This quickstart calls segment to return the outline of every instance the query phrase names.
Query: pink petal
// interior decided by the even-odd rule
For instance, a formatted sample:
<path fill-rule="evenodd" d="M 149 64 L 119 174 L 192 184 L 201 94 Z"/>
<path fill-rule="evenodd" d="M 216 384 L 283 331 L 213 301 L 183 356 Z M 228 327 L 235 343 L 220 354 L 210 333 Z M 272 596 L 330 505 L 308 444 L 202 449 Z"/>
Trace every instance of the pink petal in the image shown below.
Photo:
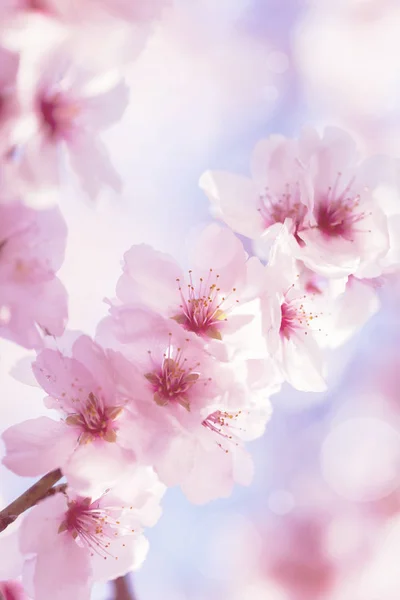
<path fill-rule="evenodd" d="M 101 388 L 102 394 L 108 400 L 112 400 L 115 393 L 114 373 L 109 359 L 106 355 L 102 347 L 93 341 L 89 336 L 82 335 L 74 342 L 72 350 L 73 357 L 85 366 L 94 378 L 96 382 L 96 389 Z"/>
<path fill-rule="evenodd" d="M 215 216 L 221 219 L 230 227 L 235 231 L 253 239 L 261 235 L 264 229 L 262 218 L 258 210 L 259 198 L 259 191 L 256 186 L 250 179 L 225 172 L 212 172 L 208 171 L 200 177 L 199 186 L 204 190 L 212 204 L 215 211 Z"/>
<path fill-rule="evenodd" d="M 121 179 L 112 164 L 105 146 L 98 136 L 92 138 L 89 136 L 82 135 L 74 139 L 69 146 L 69 155 L 71 166 L 78 178 L 83 189 L 92 199 L 96 198 L 103 187 L 107 186 L 119 194 L 122 189 L 122 184 Z"/>
<path fill-rule="evenodd" d="M 85 125 L 95 131 L 105 129 L 116 123 L 123 116 L 124 112 L 128 105 L 129 101 L 129 88 L 123 80 L 111 88 L 95 95 L 86 97 L 82 101 L 82 109 L 85 113 Z"/>
<path fill-rule="evenodd" d="M 214 273 L 219 275 L 218 284 L 221 289 L 230 292 L 232 288 L 239 284 L 245 279 L 246 271 L 246 254 L 242 244 L 239 239 L 235 236 L 231 230 L 216 223 L 213 223 L 205 228 L 195 239 L 191 253 L 192 263 L 196 276 L 199 273 L 206 277 L 211 267 Z"/>
<path fill-rule="evenodd" d="M 123 451 L 117 442 L 112 443 L 99 440 L 78 447 L 64 468 L 63 472 L 72 488 L 78 493 L 84 496 L 98 497 L 104 490 L 112 485 L 123 475 L 124 471 L 133 459 L 132 454 Z"/>
<path fill-rule="evenodd" d="M 198 444 L 196 448 L 196 453 L 193 467 L 188 475 L 181 484 L 182 490 L 191 503 L 198 504 L 203 504 L 217 498 L 228 498 L 232 491 L 234 483 L 233 474 L 233 456 L 215 443 L 208 448 Z"/>
<path fill-rule="evenodd" d="M 53 496 L 41 501 L 29 512 L 24 515 L 20 529 L 20 545 L 21 551 L 25 554 L 38 553 L 44 550 L 51 550 L 54 545 L 59 541 L 60 537 L 58 533 L 59 528 L 64 518 L 65 513 L 67 509 L 67 500 L 64 494 L 58 493 Z"/>
<path fill-rule="evenodd" d="M 42 600 L 90 600 L 91 592 L 91 584 L 90 551 L 86 548 L 82 548 L 77 545 L 71 536 L 62 534 L 54 537 L 52 547 L 37 554 L 34 578 L 35 599 Z"/>
<path fill-rule="evenodd" d="M 175 307 L 179 305 L 180 300 L 178 279 L 183 279 L 182 271 L 174 259 L 168 255 L 157 251 L 145 244 L 134 246 L 124 254 L 124 272 L 117 284 L 117 296 L 122 302 L 131 303 L 143 303 L 153 310 L 163 312 L 170 307 Z"/>
<path fill-rule="evenodd" d="M 332 345 L 335 347 L 344 343 L 362 327 L 380 308 L 380 302 L 377 294 L 373 287 L 353 277 L 350 278 L 347 286 L 345 292 L 336 299 L 334 307 L 334 320 L 330 337 L 333 341 Z"/>
<path fill-rule="evenodd" d="M 46 334 L 58 337 L 63 334 L 68 318 L 68 299 L 66 290 L 62 283 L 56 277 L 52 281 L 48 282 L 43 286 L 41 296 L 35 305 L 34 320 Z"/>
<path fill-rule="evenodd" d="M 1 557 L 0 566 L 0 580 L 15 579 L 20 576 L 24 559 L 23 555 L 21 553 L 19 545 L 19 533 L 20 535 L 19 527 L 10 533 L 7 530 L 1 533 L 0 538 L 0 553 Z"/>
<path fill-rule="evenodd" d="M 6 455 L 2 462 L 8 468 L 18 475 L 25 476 L 35 476 L 43 474 L 56 468 L 61 468 L 73 452 L 77 442 L 77 435 L 75 430 L 69 427 L 63 422 L 57 422 L 47 417 L 41 417 L 24 421 L 7 429 L 2 435 L 6 450 Z"/>
<path fill-rule="evenodd" d="M 76 412 L 75 407 L 77 402 L 85 401 L 90 393 L 96 389 L 96 385 L 92 375 L 83 364 L 75 359 L 63 356 L 60 352 L 48 349 L 44 349 L 39 354 L 36 361 L 33 364 L 33 371 L 38 381 L 44 390 L 50 395 L 58 399 L 65 410 Z"/>
<path fill-rule="evenodd" d="M 283 355 L 283 370 L 286 378 L 289 383 L 298 390 L 305 391 L 321 392 L 325 391 L 327 387 L 322 374 L 323 368 L 323 356 L 322 349 L 312 337 L 311 335 L 304 335 L 304 331 L 300 331 L 298 335 L 293 339 L 288 340 L 284 339 L 282 357 Z"/>
<path fill-rule="evenodd" d="M 140 567 L 145 559 L 149 548 L 149 544 L 146 538 L 142 535 L 132 535 L 118 536 L 116 540 L 111 540 L 108 550 L 109 555 L 106 560 L 101 556 L 95 553 L 91 558 L 92 577 L 94 582 L 106 582 L 112 579 L 123 576 L 127 573 Z"/>

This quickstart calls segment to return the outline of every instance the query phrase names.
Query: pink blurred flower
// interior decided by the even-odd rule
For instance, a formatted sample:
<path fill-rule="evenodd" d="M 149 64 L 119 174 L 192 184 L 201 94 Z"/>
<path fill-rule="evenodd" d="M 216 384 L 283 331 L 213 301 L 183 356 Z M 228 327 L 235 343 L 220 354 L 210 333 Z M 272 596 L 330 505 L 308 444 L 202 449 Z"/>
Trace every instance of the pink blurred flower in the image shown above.
<path fill-rule="evenodd" d="M 216 224 L 212 224 L 204 229 L 197 238 L 191 251 L 191 269 L 186 276 L 172 257 L 157 251 L 144 244 L 133 247 L 125 254 L 123 268 L 124 272 L 117 283 L 117 298 L 124 304 L 139 302 L 166 317 L 174 319 L 183 329 L 194 333 L 204 340 L 209 351 L 217 353 L 219 357 L 243 349 L 243 343 L 246 337 L 247 327 L 255 318 L 257 311 L 257 304 L 250 302 L 259 296 L 263 285 L 263 267 L 259 260 L 254 257 L 249 259 L 240 241 L 231 231 Z M 222 350 L 219 341 L 225 342 L 225 346 Z M 233 334 L 238 334 L 234 342 Z"/>
<path fill-rule="evenodd" d="M 58 209 L 36 211 L 23 205 L 17 201 L 0 204 L 0 336 L 14 341 L 28 348 L 36 348 L 42 345 L 42 334 L 60 336 L 64 329 L 67 316 L 67 298 L 65 289 L 55 275 L 63 260 L 67 232 L 64 221 Z"/>
<path fill-rule="evenodd" d="M 60 600 L 68 600 L 72 598 L 82 600 L 90 598 L 91 587 L 95 581 L 106 582 L 139 567 L 144 560 L 148 547 L 148 541 L 141 535 L 142 525 L 140 510 L 136 510 L 135 501 L 146 488 L 138 488 L 131 502 L 127 504 L 126 500 L 107 493 L 96 499 L 59 493 L 42 501 L 32 509 L 22 522 L 20 534 L 20 545 L 22 553 L 26 556 L 29 567 L 23 577 L 26 587 L 37 600 L 53 600 L 56 596 Z M 138 478 L 136 484 L 141 485 Z"/>
<path fill-rule="evenodd" d="M 49 395 L 46 404 L 62 413 L 63 419 L 58 422 L 46 416 L 22 422 L 7 429 L 2 436 L 7 450 L 3 463 L 18 475 L 29 476 L 38 475 L 55 468 L 61 468 L 71 485 L 77 490 L 86 494 L 103 488 L 116 481 L 135 458 L 131 450 L 130 417 L 125 410 L 126 398 L 119 393 L 114 369 L 105 352 L 87 336 L 82 335 L 74 342 L 69 357 L 58 351 L 46 348 L 40 352 L 33 365 L 33 370 L 38 382 Z"/>
<path fill-rule="evenodd" d="M 252 179 L 222 172 L 205 172 L 200 181 L 200 186 L 205 190 L 213 205 L 214 212 L 236 231 L 258 241 L 260 236 L 267 245 L 279 233 L 281 224 L 285 223 L 292 235 L 291 252 L 313 270 L 327 276 L 335 277 L 356 273 L 360 267 L 384 256 L 388 250 L 387 219 L 367 187 L 368 178 L 357 154 L 354 142 L 344 131 L 328 127 L 321 139 L 313 129 L 304 129 L 299 140 L 286 139 L 281 136 L 273 136 L 257 145 L 252 160 Z"/>
<path fill-rule="evenodd" d="M 77 176 L 85 192 L 95 198 L 105 184 L 118 192 L 121 188 L 121 182 L 108 157 L 107 152 L 99 136 L 102 131 L 117 122 L 121 117 L 128 103 L 128 89 L 117 74 L 108 72 L 102 74 L 89 71 L 72 59 L 72 51 L 65 45 L 52 52 L 51 58 L 47 55 L 40 67 L 30 107 L 35 117 L 31 133 L 22 145 L 21 174 L 27 181 L 40 186 L 55 186 L 61 182 L 64 157 L 68 156 L 70 166 Z"/>
<path fill-rule="evenodd" d="M 17 581 L 0 581 L 0 596 L 5 600 L 29 600 L 28 596 L 26 595 L 24 590 L 21 584 Z"/>
<path fill-rule="evenodd" d="M 273 545 L 265 544 L 264 563 L 265 576 L 278 582 L 283 588 L 289 592 L 289 597 L 298 600 L 308 600 L 324 598 L 328 598 L 337 576 L 337 569 L 335 563 L 329 555 L 327 547 L 327 525 L 320 516 L 298 515 L 292 517 L 285 516 L 285 522 L 278 520 L 276 526 L 266 533 L 269 540 L 272 536 L 275 541 Z"/>

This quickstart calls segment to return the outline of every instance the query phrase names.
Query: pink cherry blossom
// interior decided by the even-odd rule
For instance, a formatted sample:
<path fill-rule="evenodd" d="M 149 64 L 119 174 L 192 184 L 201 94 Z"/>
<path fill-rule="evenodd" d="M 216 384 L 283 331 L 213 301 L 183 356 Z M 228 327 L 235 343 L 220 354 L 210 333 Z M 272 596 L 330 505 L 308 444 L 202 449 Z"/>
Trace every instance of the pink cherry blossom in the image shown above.
<path fill-rule="evenodd" d="M 125 254 L 123 267 L 124 271 L 117 284 L 117 298 L 123 304 L 139 302 L 166 317 L 174 319 L 185 330 L 195 333 L 207 343 L 208 349 L 222 357 L 224 352 L 229 355 L 235 350 L 243 349 L 248 333 L 248 325 L 255 319 L 257 312 L 257 303 L 252 301 L 260 295 L 263 284 L 263 268 L 259 260 L 255 257 L 249 259 L 240 241 L 231 231 L 216 224 L 212 224 L 201 231 L 191 249 L 191 270 L 186 274 L 171 256 L 156 251 L 145 244 L 134 246 Z M 224 351 L 214 341 L 222 341 L 226 342 Z M 255 347 L 255 338 L 251 341 Z"/>
<path fill-rule="evenodd" d="M 77 176 L 82 187 L 89 196 L 95 198 L 105 184 L 118 192 L 121 188 L 121 182 L 108 157 L 106 149 L 99 136 L 101 132 L 112 125 L 120 119 L 128 103 L 128 90 L 118 74 L 91 72 L 72 57 L 72 51 L 65 44 L 42 60 L 35 87 L 32 93 L 31 106 L 26 107 L 27 111 L 31 110 L 35 115 L 34 127 L 22 147 L 21 176 L 32 184 L 40 186 L 56 186 L 62 181 L 62 174 L 65 157 L 68 157 L 70 166 Z"/>
<path fill-rule="evenodd" d="M 268 290 L 263 299 L 263 329 L 271 355 L 281 370 L 284 377 L 295 388 L 305 391 L 323 391 L 327 388 L 324 380 L 325 362 L 323 348 L 327 343 L 324 339 L 330 332 L 325 330 L 323 323 L 327 309 L 320 294 L 309 288 L 303 287 L 295 261 L 290 253 L 290 235 L 284 225 L 272 251 L 269 264 L 265 268 L 265 275 L 269 282 Z"/>
<path fill-rule="evenodd" d="M 66 238 L 66 227 L 59 210 L 55 208 L 41 211 L 36 211 L 23 205 L 18 201 L 0 204 L 0 336 L 14 341 L 28 348 L 36 348 L 42 346 L 42 334 L 62 335 L 67 317 L 67 299 L 65 289 L 55 275 L 63 260 Z"/>
<path fill-rule="evenodd" d="M 380 307 L 380 300 L 376 288 L 379 284 L 378 280 L 373 280 L 359 279 L 350 275 L 344 290 L 334 301 L 332 308 L 332 324 L 329 336 L 329 345 L 335 347 L 349 340 L 357 331 L 363 327 L 372 316 L 377 313 Z"/>
<path fill-rule="evenodd" d="M 39 353 L 33 365 L 33 370 L 38 382 L 49 395 L 46 404 L 60 412 L 63 418 L 58 422 L 47 416 L 29 420 L 11 427 L 2 434 L 7 453 L 2 463 L 18 474 L 26 476 L 38 475 L 55 468 L 61 468 L 73 488 L 85 494 L 96 492 L 115 482 L 135 457 L 131 450 L 130 417 L 125 409 L 126 399 L 119 391 L 113 366 L 104 351 L 88 337 L 81 335 L 74 343 L 68 357 L 59 351 L 46 348 Z"/>
<path fill-rule="evenodd" d="M 309 141 L 311 153 L 309 162 L 314 194 L 312 214 L 303 231 L 299 234 L 303 243 L 300 257 L 310 268 L 329 276 L 357 273 L 363 269 L 364 265 L 378 260 L 386 254 L 389 248 L 388 226 L 386 217 L 373 194 L 373 190 L 369 186 L 364 163 L 360 160 L 355 143 L 350 136 L 335 128 L 327 128 L 321 140 L 317 137 L 313 143 Z"/>
<path fill-rule="evenodd" d="M 32 509 L 22 522 L 20 536 L 20 547 L 30 564 L 23 577 L 25 586 L 32 594 L 36 600 L 49 600 L 56 597 L 61 600 L 75 598 L 81 600 L 89 600 L 92 583 L 97 582 L 104 582 L 122 575 L 140 566 L 144 559 L 148 548 L 148 541 L 142 536 L 141 502 L 140 498 L 149 482 L 145 476 L 144 482 L 136 479 L 136 491 L 130 501 L 126 502 L 126 498 L 119 498 L 111 492 L 104 494 L 96 499 L 69 494 L 59 493 L 42 501 Z M 139 499 L 139 507 L 135 506 L 135 499 Z"/>
<path fill-rule="evenodd" d="M 308 267 L 324 275 L 336 277 L 356 273 L 364 264 L 378 259 L 388 252 L 387 220 L 367 185 L 368 178 L 353 141 L 344 131 L 327 127 L 322 138 L 313 130 L 309 128 L 303 130 L 299 140 L 290 140 L 277 135 L 259 143 L 254 152 L 252 163 L 252 179 L 223 172 L 207 172 L 201 178 L 200 185 L 206 192 L 214 208 L 214 213 L 236 231 L 257 241 L 261 236 L 265 244 L 276 237 L 280 230 L 280 224 L 285 223 L 293 237 L 291 248 L 292 253 L 303 260 Z"/>

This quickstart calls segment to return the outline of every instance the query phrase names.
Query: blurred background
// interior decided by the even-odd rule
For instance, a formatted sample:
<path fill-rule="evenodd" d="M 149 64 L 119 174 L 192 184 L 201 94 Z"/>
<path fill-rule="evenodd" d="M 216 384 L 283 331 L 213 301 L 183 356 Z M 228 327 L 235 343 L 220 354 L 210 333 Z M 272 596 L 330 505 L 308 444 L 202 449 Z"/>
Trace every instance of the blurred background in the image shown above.
<path fill-rule="evenodd" d="M 208 168 L 248 173 L 251 150 L 259 139 L 276 132 L 296 136 L 303 124 L 342 126 L 354 135 L 365 154 L 385 153 L 400 156 L 400 4 L 398 0 L 176 0 L 155 26 L 142 52 L 132 61 L 125 55 L 131 102 L 124 119 L 105 136 L 112 157 L 125 183 L 121 197 L 105 191 L 96 206 L 81 196 L 74 182 L 69 180 L 62 189 L 61 205 L 70 228 L 66 259 L 60 275 L 70 294 L 70 327 L 93 333 L 97 322 L 107 311 L 102 299 L 113 296 L 123 252 L 135 243 L 145 242 L 181 258 L 192 231 L 210 221 L 208 201 L 198 188 L 198 177 Z M 353 339 L 330 356 L 329 392 L 322 394 L 304 394 L 285 386 L 272 400 L 275 412 L 263 438 L 249 445 L 257 467 L 252 487 L 236 489 L 231 498 L 200 507 L 190 505 L 178 490 L 169 490 L 164 500 L 164 513 L 158 525 L 148 532 L 151 553 L 134 580 L 137 600 L 398 600 L 400 585 L 400 358 L 399 286 L 394 279 L 381 290 L 382 309 Z M 43 413 L 42 391 L 15 381 L 8 372 L 26 352 L 14 345 L 0 341 L 0 428 Z M 0 467 L 0 503 L 7 503 L 30 484 Z M 109 600 L 111 592 L 100 587 L 92 592 L 95 600 Z"/>

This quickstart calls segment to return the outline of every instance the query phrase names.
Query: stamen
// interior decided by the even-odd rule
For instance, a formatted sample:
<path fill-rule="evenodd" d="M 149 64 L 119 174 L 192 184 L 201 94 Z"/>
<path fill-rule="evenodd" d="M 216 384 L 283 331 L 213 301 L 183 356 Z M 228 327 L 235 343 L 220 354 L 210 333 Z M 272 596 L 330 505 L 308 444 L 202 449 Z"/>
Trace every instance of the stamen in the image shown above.
<path fill-rule="evenodd" d="M 224 439 L 224 440 L 234 444 L 235 446 L 239 446 L 238 437 L 237 433 L 244 430 L 235 426 L 235 420 L 241 416 L 242 412 L 240 409 L 237 413 L 230 413 L 223 411 L 216 411 L 210 414 L 202 423 L 203 426 Z M 217 441 L 217 445 L 226 453 L 229 453 L 229 450 L 223 446 L 221 442 Z"/>
<path fill-rule="evenodd" d="M 334 185 L 329 187 L 326 196 L 319 201 L 316 206 L 315 213 L 318 228 L 325 237 L 342 237 L 350 242 L 354 240 L 355 224 L 364 219 L 366 215 L 364 212 L 359 212 L 360 202 L 360 195 L 350 193 L 354 182 L 354 177 L 344 188 L 340 195 L 338 191 L 342 174 L 338 173 Z"/>
<path fill-rule="evenodd" d="M 66 138 L 73 128 L 75 119 L 79 114 L 80 110 L 77 104 L 67 100 L 60 92 L 56 92 L 48 97 L 42 96 L 38 101 L 39 109 L 43 124 L 51 138 Z"/>
<path fill-rule="evenodd" d="M 190 411 L 190 395 L 192 388 L 200 381 L 200 374 L 198 371 L 200 364 L 199 362 L 189 365 L 188 360 L 184 355 L 183 349 L 179 347 L 175 349 L 172 345 L 170 333 L 169 347 L 163 356 L 163 360 L 161 366 L 156 366 L 154 370 L 145 374 L 146 378 L 151 385 L 153 390 L 153 400 L 160 406 L 165 406 L 172 402 L 179 404 L 184 407 L 187 411 Z"/>
<path fill-rule="evenodd" d="M 92 551 L 91 555 L 97 554 L 106 559 L 110 557 L 118 559 L 118 556 L 114 556 L 110 553 L 109 548 L 112 540 L 121 535 L 125 535 L 133 532 L 133 530 L 122 527 L 120 521 L 111 516 L 111 511 L 116 511 L 120 515 L 123 507 L 115 507 L 104 509 L 100 507 L 99 500 L 92 502 L 90 498 L 80 498 L 68 501 L 68 509 L 58 531 L 59 534 L 67 532 L 76 540 L 79 545 L 89 547 Z"/>
<path fill-rule="evenodd" d="M 290 301 L 284 301 L 281 306 L 281 316 L 280 335 L 288 340 L 297 332 L 302 330 L 305 335 L 309 334 L 307 330 L 310 326 L 312 321 L 320 316 L 319 314 L 308 311 L 305 307 L 303 302 L 307 297 L 305 294 L 302 298 Z"/>
<path fill-rule="evenodd" d="M 222 340 L 221 324 L 227 320 L 227 314 L 230 308 L 228 301 L 231 295 L 237 291 L 234 287 L 231 292 L 225 296 L 221 296 L 221 289 L 219 286 L 219 274 L 214 274 L 213 269 L 210 267 L 207 279 L 201 278 L 196 286 L 193 280 L 192 271 L 189 271 L 189 282 L 185 288 L 183 288 L 179 279 L 177 279 L 181 298 L 180 312 L 173 316 L 172 318 L 186 329 L 202 336 Z"/>
<path fill-rule="evenodd" d="M 295 235 L 302 229 L 307 210 L 306 206 L 301 201 L 301 196 L 298 182 L 297 181 L 292 190 L 290 185 L 286 183 L 286 191 L 279 195 L 271 193 L 268 187 L 265 189 L 264 193 L 260 195 L 258 209 L 264 221 L 265 229 L 276 223 L 284 223 L 287 218 L 292 219 L 294 231 L 293 232 Z"/>

